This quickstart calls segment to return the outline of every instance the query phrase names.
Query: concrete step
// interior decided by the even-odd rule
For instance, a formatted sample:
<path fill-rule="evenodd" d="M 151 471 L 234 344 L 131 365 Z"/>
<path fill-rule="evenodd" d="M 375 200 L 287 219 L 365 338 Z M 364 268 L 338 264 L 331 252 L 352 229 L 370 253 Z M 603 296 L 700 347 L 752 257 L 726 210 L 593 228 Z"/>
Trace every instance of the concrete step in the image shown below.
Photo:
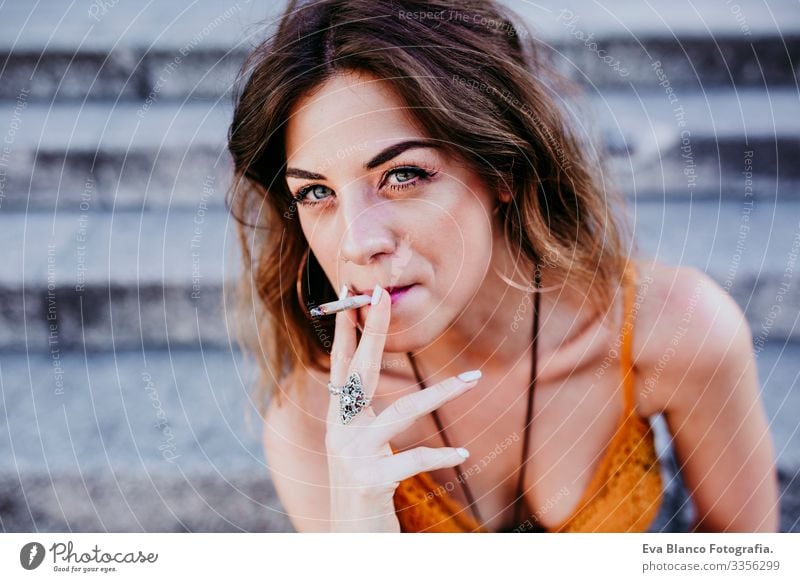
<path fill-rule="evenodd" d="M 767 203 L 743 199 L 740 204 L 689 201 L 666 204 L 650 203 L 633 205 L 630 212 L 641 253 L 669 264 L 693 266 L 707 273 L 733 297 L 746 314 L 758 345 L 770 340 L 800 339 L 800 285 L 797 271 L 800 255 L 800 204 L 793 202 Z"/>
<path fill-rule="evenodd" d="M 283 9 L 283 3 L 237 2 L 230 6 L 209 0 L 197 0 L 188 5 L 183 3 L 161 3 L 144 5 L 102 0 L 65 5 L 57 0 L 45 0 L 35 5 L 7 4 L 0 9 L 0 51 L 4 64 L 0 96 L 14 100 L 21 89 L 27 89 L 30 99 L 43 101 L 97 99 L 140 101 L 167 99 L 183 100 L 188 95 L 217 98 L 225 93 L 244 55 L 264 32 L 263 28 Z"/>
<path fill-rule="evenodd" d="M 800 24 L 796 4 L 790 0 L 782 0 L 765 7 L 760 3 L 728 2 L 697 3 L 687 0 L 658 4 L 624 0 L 608 5 L 582 0 L 565 1 L 549 0 L 544 3 L 508 3 L 534 24 L 544 37 L 571 42 L 555 44 L 552 56 L 557 68 L 575 80 L 596 87 L 653 87 L 666 78 L 673 87 L 684 87 L 701 90 L 713 87 L 758 87 L 784 85 L 796 87 L 800 46 Z"/>
<path fill-rule="evenodd" d="M 252 362 L 229 350 L 180 351 L 136 350 L 113 353 L 70 354 L 61 360 L 58 374 L 50 354 L 0 354 L 0 395 L 3 413 L 0 417 L 0 453 L 6 461 L 0 471 L 0 529 L 14 531 L 292 531 L 275 494 L 260 442 L 260 425 L 250 393 L 254 370 Z M 799 345 L 770 342 L 758 356 L 758 371 L 782 481 L 782 531 L 800 531 L 800 435 L 797 430 L 796 411 L 800 405 Z M 670 454 L 671 438 L 661 417 L 655 417 L 656 445 L 663 459 Z M 669 480 L 670 499 L 681 498 Z"/>
<path fill-rule="evenodd" d="M 606 5 L 588 0 L 545 0 L 534 3 L 521 3 L 514 0 L 503 0 L 502 3 L 511 7 L 532 21 L 534 27 L 552 39 L 564 33 L 564 17 L 561 11 L 568 11 L 579 17 L 579 22 L 606 36 L 625 36 L 650 37 L 658 35 L 682 37 L 727 36 L 739 36 L 761 38 L 781 31 L 785 34 L 800 29 L 795 3 L 790 0 L 778 0 L 766 6 L 757 2 L 744 1 L 735 6 L 733 2 L 707 3 L 696 3 L 691 0 L 674 0 L 668 4 L 642 3 L 635 0 L 622 0 Z"/>
<path fill-rule="evenodd" d="M 579 105 L 584 127 L 595 127 L 609 149 L 611 178 L 630 198 L 659 200 L 700 199 L 740 201 L 745 195 L 771 200 L 794 199 L 800 185 L 800 171 L 795 161 L 800 155 L 800 101 L 797 91 L 783 90 L 747 89 L 732 91 L 717 89 L 695 92 L 674 89 L 670 94 L 662 90 L 644 92 L 633 89 L 608 91 L 604 90 L 592 94 Z"/>
<path fill-rule="evenodd" d="M 195 207 L 200 199 L 207 199 L 207 205 L 223 208 L 225 190 L 230 186 L 231 165 L 225 141 L 231 115 L 230 104 L 202 102 L 172 104 L 158 103 L 147 109 L 132 103 L 61 104 L 53 106 L 32 103 L 0 105 L 0 123 L 8 123 L 7 146 L 0 156 L 0 208 L 7 210 L 154 210 Z M 739 200 L 747 187 L 757 197 L 796 197 L 800 190 L 800 168 L 794 162 L 800 155 L 800 107 L 796 93 L 789 90 L 674 92 L 677 101 L 662 91 L 639 92 L 631 89 L 599 92 L 565 105 L 580 125 L 587 141 L 604 142 L 611 156 L 606 178 L 615 181 L 630 198 L 702 198 Z"/>
<path fill-rule="evenodd" d="M 594 33 L 592 25 L 582 21 L 577 27 L 572 16 L 564 18 L 565 35 L 573 34 L 579 41 L 566 38 L 546 39 L 545 54 L 557 70 L 580 85 L 604 88 L 624 87 L 651 88 L 668 79 L 672 86 L 696 90 L 718 87 L 729 88 L 795 86 L 798 70 L 792 66 L 800 56 L 800 36 L 796 32 L 782 37 L 777 33 L 759 39 L 740 35 L 672 38 L 670 34 L 610 36 Z M 32 100 L 46 102 L 111 100 L 138 102 L 228 99 L 239 68 L 249 51 L 249 42 L 235 47 L 223 48 L 174 49 L 157 45 L 144 48 L 119 46 L 110 51 L 40 48 L 1 53 L 0 57 L 6 64 L 3 74 L 4 83 L 0 88 L 0 100 L 14 100 L 22 93 Z"/>
<path fill-rule="evenodd" d="M 4 5 L 0 11 L 0 58 L 4 64 L 0 98 L 15 99 L 24 88 L 31 99 L 47 101 L 97 99 L 144 101 L 149 98 L 182 100 L 188 96 L 214 99 L 226 93 L 245 53 L 262 39 L 286 3 L 265 4 L 238 2 L 229 7 L 207 0 L 193 2 L 191 6 L 156 4 L 144 6 L 99 1 L 71 6 L 51 0 L 35 4 Z M 653 86 L 659 82 L 652 65 L 659 61 L 673 86 L 693 87 L 786 85 L 795 87 L 800 51 L 800 29 L 794 1 L 773 0 L 768 9 L 748 3 L 715 3 L 701 8 L 686 0 L 660 7 L 624 0 L 611 9 L 586 1 L 559 2 L 549 0 L 535 4 L 510 2 L 549 48 L 557 67 L 579 82 L 597 86 Z"/>
<path fill-rule="evenodd" d="M 88 50 L 106 51 L 117 46 L 158 47 L 176 50 L 183 47 L 225 49 L 256 41 L 281 14 L 286 4 L 285 0 L 271 3 L 239 2 L 227 7 L 214 0 L 193 0 L 190 5 L 164 3 L 141 5 L 123 2 L 102 2 L 86 1 L 68 5 L 56 0 L 41 0 L 35 4 L 7 3 L 2 6 L 0 50 L 40 50 L 44 47 L 61 50 L 77 47 Z M 549 41 L 575 37 L 565 24 L 568 11 L 579 18 L 574 24 L 586 25 L 597 36 L 673 37 L 740 36 L 747 41 L 780 34 L 786 36 L 800 30 L 795 1 L 790 0 L 771 0 L 768 6 L 746 0 L 735 5 L 727 2 L 698 4 L 689 0 L 674 0 L 669 5 L 643 4 L 634 0 L 619 0 L 612 6 L 598 4 L 589 0 L 540 0 L 535 3 L 521 3 L 514 0 L 500 0 L 526 20 L 541 37 Z"/>
<path fill-rule="evenodd" d="M 155 346 L 173 347 L 228 346 L 233 336 L 232 288 L 241 268 L 234 224 L 228 213 L 198 208 L 193 212 L 141 213 L 0 214 L 0 244 L 7 254 L 0 268 L 0 349 L 50 351 L 55 348 L 99 350 Z M 690 265 L 710 274 L 742 307 L 759 342 L 800 338 L 800 293 L 795 272 L 800 244 L 800 202 L 743 201 L 739 204 L 706 202 L 636 203 L 630 207 L 630 221 L 642 253 L 670 264 Z M 58 324 L 52 334 L 49 325 Z"/>
<path fill-rule="evenodd" d="M 224 140 L 231 115 L 229 107 L 212 103 L 185 103 L 146 109 L 131 103 L 97 103 L 92 105 L 60 104 L 54 107 L 38 104 L 13 105 L 0 108 L 0 119 L 11 124 L 18 120 L 0 160 L 4 178 L 0 200 L 3 210 L 28 210 L 37 209 L 77 211 L 116 210 L 161 210 L 173 207 L 195 208 L 202 199 L 210 206 L 223 207 L 224 193 L 230 182 L 231 164 Z"/>
<path fill-rule="evenodd" d="M 63 474 L 41 471 L 19 477 L 6 474 L 0 476 L 0 532 L 121 532 L 172 533 L 195 532 L 294 532 L 293 528 L 268 477 L 261 471 L 232 475 L 176 475 L 136 473 L 131 472 L 103 477 L 92 472 Z"/>
<path fill-rule="evenodd" d="M 233 336 L 232 287 L 241 268 L 234 223 L 227 213 L 198 207 L 194 212 L 138 213 L 58 213 L 0 214 L 0 243 L 7 253 L 0 267 L 0 349 L 44 351 L 79 349 L 98 350 L 158 346 L 167 347 L 228 346 Z M 800 339 L 800 291 L 795 272 L 800 244 L 800 202 L 744 201 L 739 204 L 706 202 L 636 203 L 630 207 L 631 224 L 642 253 L 667 263 L 692 265 L 708 273 L 734 297 L 745 312 L 756 337 L 762 343 L 769 340 Z"/>
<path fill-rule="evenodd" d="M 2 402 L 0 453 L 5 461 L 0 472 L 0 530 L 14 531 L 292 531 L 274 492 L 261 443 L 261 424 L 250 393 L 254 377 L 252 365 L 237 352 L 228 350 L 136 350 L 126 352 L 64 355 L 57 370 L 50 354 L 25 356 L 0 353 L 0 395 Z"/>
<path fill-rule="evenodd" d="M 189 474 L 239 474 L 247 472 L 263 475 L 266 468 L 261 447 L 261 426 L 250 391 L 254 376 L 254 366 L 237 351 L 229 349 L 178 350 L 140 349 L 114 352 L 65 354 L 56 367 L 50 354 L 0 354 L 3 406 L 0 423 L 3 427 L 0 446 L 4 459 L 3 470 L 28 474 L 44 468 L 59 474 L 93 473 L 107 476 L 137 472 L 174 475 Z"/>
<path fill-rule="evenodd" d="M 0 349 L 45 351 L 79 349 L 120 349 L 148 346 L 227 346 L 233 339 L 226 317 L 229 297 L 224 281 L 233 281 L 240 269 L 237 240 L 233 238 L 233 223 L 228 213 L 207 210 L 200 205 L 193 211 L 157 213 L 37 213 L 0 215 L 0 241 L 8 253 L 0 268 Z"/>

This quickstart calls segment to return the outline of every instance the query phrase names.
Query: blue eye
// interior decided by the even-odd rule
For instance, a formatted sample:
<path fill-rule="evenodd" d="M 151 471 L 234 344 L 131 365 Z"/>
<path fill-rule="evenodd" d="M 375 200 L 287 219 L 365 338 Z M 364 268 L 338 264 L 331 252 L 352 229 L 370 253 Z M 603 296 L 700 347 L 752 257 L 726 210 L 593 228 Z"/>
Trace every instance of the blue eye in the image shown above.
<path fill-rule="evenodd" d="M 404 183 L 409 181 L 418 175 L 418 172 L 413 171 L 408 168 L 403 168 L 392 172 L 391 175 L 400 183 Z"/>
<path fill-rule="evenodd" d="M 421 180 L 427 180 L 436 174 L 437 170 L 428 170 L 415 166 L 399 166 L 389 170 L 384 176 L 379 186 L 380 188 L 387 187 L 394 190 L 400 190 L 414 186 Z M 332 188 L 319 184 L 311 184 L 301 188 L 292 196 L 292 200 L 304 206 L 318 206 L 322 208 L 328 205 L 334 198 Z M 309 193 L 313 196 L 308 197 Z"/>
<path fill-rule="evenodd" d="M 313 205 L 321 202 L 325 200 L 325 198 L 320 198 L 320 195 L 324 195 L 325 191 L 331 191 L 331 189 L 323 185 L 316 184 L 303 187 L 298 191 L 294 197 L 294 200 L 299 203 L 305 205 Z M 308 199 L 306 198 L 308 194 L 312 194 L 313 199 Z"/>
<path fill-rule="evenodd" d="M 418 180 L 425 180 L 433 176 L 436 172 L 427 170 L 414 166 L 399 166 L 389 171 L 386 175 L 385 183 L 391 188 L 396 190 L 413 186 Z"/>

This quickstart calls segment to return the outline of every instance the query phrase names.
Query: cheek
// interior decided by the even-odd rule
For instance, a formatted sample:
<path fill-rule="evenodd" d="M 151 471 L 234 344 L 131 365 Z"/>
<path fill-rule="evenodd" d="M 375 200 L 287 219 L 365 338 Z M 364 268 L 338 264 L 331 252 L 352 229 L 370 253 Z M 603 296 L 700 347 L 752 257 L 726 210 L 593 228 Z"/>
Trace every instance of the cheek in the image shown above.
<path fill-rule="evenodd" d="M 437 286 L 440 292 L 446 293 L 453 299 L 460 296 L 471 297 L 480 285 L 490 267 L 493 244 L 493 234 L 489 215 L 481 202 L 472 194 L 462 191 L 448 204 L 437 207 L 435 216 L 426 222 L 429 233 L 429 247 L 435 255 L 435 267 L 437 271 Z"/>
<path fill-rule="evenodd" d="M 449 235 L 448 240 L 459 247 L 459 251 L 463 259 L 468 262 L 473 262 L 477 259 L 490 253 L 493 236 L 491 224 L 491 213 L 487 211 L 478 195 L 470 192 L 463 192 L 456 203 L 451 204 L 448 210 L 447 224 L 441 224 L 442 232 L 447 229 Z"/>

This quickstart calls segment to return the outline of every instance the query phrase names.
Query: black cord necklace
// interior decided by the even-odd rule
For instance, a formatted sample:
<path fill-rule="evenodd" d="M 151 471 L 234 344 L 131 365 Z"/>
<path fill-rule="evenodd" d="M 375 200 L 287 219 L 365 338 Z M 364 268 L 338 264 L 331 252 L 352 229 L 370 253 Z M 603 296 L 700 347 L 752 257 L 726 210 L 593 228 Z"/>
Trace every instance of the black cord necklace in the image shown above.
<path fill-rule="evenodd" d="M 533 398 L 537 373 L 537 346 L 539 322 L 541 277 L 538 267 L 534 273 L 535 288 L 533 306 L 532 361 L 532 368 L 529 386 L 521 461 L 518 476 L 514 513 L 514 524 L 519 525 L 521 521 L 521 516 L 520 512 L 524 504 L 524 494 L 523 490 L 524 478 L 524 470 L 528 459 L 529 443 L 528 435 L 531 422 L 533 407 Z M 482 526 L 484 522 L 481 516 L 476 503 L 466 479 L 461 479 L 462 472 L 461 465 L 453 467 L 456 473 L 457 479 L 462 485 L 463 491 L 476 521 Z M 438 430 L 446 447 L 452 447 L 450 443 L 436 410 L 432 410 L 432 415 Z M 423 390 L 427 387 L 421 376 L 416 363 L 411 352 L 406 352 L 411 364 L 418 384 Z M 538 523 L 534 514 L 530 515 L 537 530 L 542 531 L 542 527 Z"/>

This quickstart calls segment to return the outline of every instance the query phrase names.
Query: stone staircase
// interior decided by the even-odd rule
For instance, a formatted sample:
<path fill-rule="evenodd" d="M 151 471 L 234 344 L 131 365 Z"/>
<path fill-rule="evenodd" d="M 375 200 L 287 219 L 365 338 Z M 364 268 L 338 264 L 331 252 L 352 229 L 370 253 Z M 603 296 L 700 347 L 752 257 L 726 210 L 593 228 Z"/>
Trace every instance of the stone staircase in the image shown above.
<path fill-rule="evenodd" d="M 242 0 L 230 4 L 201 0 L 185 5 L 43 0 L 35 5 L 8 2 L 0 10 L 0 243 L 5 260 L 0 263 L 0 459 L 0 530 L 9 531 L 291 531 L 276 497 L 259 444 L 259 422 L 248 393 L 254 367 L 237 350 L 231 331 L 230 286 L 239 271 L 236 231 L 223 203 L 231 170 L 224 141 L 231 110 L 229 86 L 246 52 L 260 40 L 281 6 Z M 751 325 L 758 351 L 759 373 L 780 463 L 783 531 L 800 531 L 800 439 L 797 422 L 800 363 L 800 290 L 797 257 L 800 252 L 800 104 L 797 81 L 800 58 L 800 13 L 796 1 L 693 3 L 677 0 L 661 10 L 630 0 L 614 3 L 614 13 L 590 1 L 513 3 L 549 47 L 554 64 L 585 88 L 585 97 L 564 105 L 612 155 L 608 177 L 624 190 L 640 250 L 667 263 L 692 265 L 709 273 L 738 300 Z M 658 422 L 660 448 L 669 456 L 669 437 Z"/>

